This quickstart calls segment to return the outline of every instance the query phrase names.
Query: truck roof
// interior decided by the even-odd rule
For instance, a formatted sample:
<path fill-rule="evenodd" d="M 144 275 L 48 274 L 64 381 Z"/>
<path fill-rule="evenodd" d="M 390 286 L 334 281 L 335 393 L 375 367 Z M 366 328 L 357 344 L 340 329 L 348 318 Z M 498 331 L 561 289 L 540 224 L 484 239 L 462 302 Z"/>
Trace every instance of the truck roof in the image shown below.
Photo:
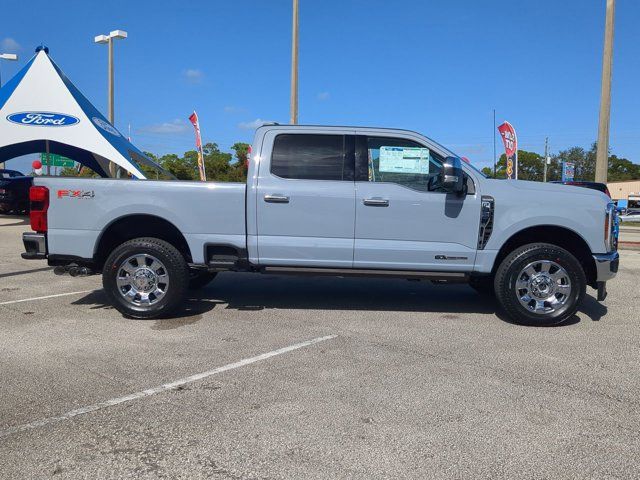
<path fill-rule="evenodd" d="M 256 129 L 269 128 L 277 128 L 279 127 L 296 129 L 298 128 L 302 129 L 309 128 L 320 129 L 324 128 L 329 129 L 348 129 L 377 131 L 382 130 L 402 132 L 415 134 L 425 136 L 418 132 L 407 129 L 384 127 L 361 126 L 349 125 L 332 125 L 310 124 L 282 124 L 275 122 L 268 123 L 265 123 Z"/>
<path fill-rule="evenodd" d="M 288 130 L 316 130 L 321 129 L 329 131 L 340 131 L 349 130 L 368 131 L 390 135 L 397 133 L 408 134 L 420 137 L 426 141 L 428 145 L 443 156 L 459 156 L 450 149 L 428 137 L 418 132 L 412 130 L 395 128 L 381 127 L 376 127 L 325 125 L 303 125 L 281 124 L 275 123 L 264 124 L 256 129 L 256 133 L 265 130 L 275 130 L 279 129 Z M 474 170 L 480 171 L 474 167 Z"/>

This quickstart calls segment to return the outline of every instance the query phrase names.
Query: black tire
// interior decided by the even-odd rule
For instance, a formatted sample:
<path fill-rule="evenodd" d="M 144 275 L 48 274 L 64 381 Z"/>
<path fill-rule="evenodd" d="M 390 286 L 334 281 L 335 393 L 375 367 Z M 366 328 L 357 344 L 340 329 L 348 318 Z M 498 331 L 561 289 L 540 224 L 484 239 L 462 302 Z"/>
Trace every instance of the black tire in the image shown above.
<path fill-rule="evenodd" d="M 485 276 L 472 276 L 469 280 L 469 286 L 482 296 L 491 297 L 491 298 L 495 297 L 494 281 L 494 277 L 490 275 Z"/>
<path fill-rule="evenodd" d="M 199 290 L 207 285 L 217 276 L 217 272 L 211 272 L 192 269 L 190 272 L 190 278 L 188 286 L 189 290 Z"/>
<path fill-rule="evenodd" d="M 103 270 L 103 287 L 112 305 L 119 311 L 126 316 L 139 319 L 147 319 L 170 315 L 183 303 L 189 283 L 189 269 L 186 261 L 182 254 L 171 244 L 161 239 L 144 237 L 128 241 L 115 248 L 106 261 Z M 125 299 L 117 283 L 117 279 L 123 265 L 129 258 L 145 254 L 154 257 L 161 262 L 163 267 L 162 272 L 168 276 L 166 287 L 162 297 L 150 305 L 136 305 L 130 300 Z"/>
<path fill-rule="evenodd" d="M 495 274 L 494 286 L 498 302 L 513 321 L 519 324 L 535 326 L 551 326 L 563 323 L 574 315 L 583 299 L 586 291 L 586 279 L 584 271 L 579 261 L 568 251 L 560 247 L 546 243 L 536 243 L 525 245 L 516 249 L 502 261 Z M 534 295 L 531 301 L 534 305 L 527 308 L 521 303 L 521 296 L 526 300 L 525 294 L 530 293 L 526 288 L 521 290 L 516 288 L 516 282 L 521 279 L 525 283 L 529 277 L 525 274 L 520 277 L 525 267 L 542 261 L 548 265 L 554 264 L 564 270 L 552 270 L 563 277 L 561 281 L 570 286 L 562 293 L 558 290 L 561 299 L 556 308 L 547 312 L 545 309 L 550 309 L 554 306 L 547 302 L 543 302 L 540 314 L 533 311 L 537 299 Z M 553 289 L 557 288 L 558 283 L 554 280 L 551 284 Z"/>

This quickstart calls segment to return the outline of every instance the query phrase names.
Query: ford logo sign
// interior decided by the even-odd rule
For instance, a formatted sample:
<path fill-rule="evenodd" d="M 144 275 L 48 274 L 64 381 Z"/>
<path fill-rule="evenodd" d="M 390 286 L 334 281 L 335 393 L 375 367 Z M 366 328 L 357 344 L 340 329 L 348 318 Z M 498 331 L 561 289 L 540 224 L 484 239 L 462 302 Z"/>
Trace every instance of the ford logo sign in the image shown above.
<path fill-rule="evenodd" d="M 102 118 L 94 117 L 93 116 L 92 120 L 95 125 L 107 132 L 113 135 L 117 136 L 121 136 L 121 135 L 116 128 L 106 121 L 101 119 Z"/>
<path fill-rule="evenodd" d="M 6 117 L 8 121 L 16 124 L 30 126 L 53 127 L 69 126 L 77 124 L 80 120 L 76 117 L 71 115 L 51 112 L 22 112 L 10 114 Z"/>

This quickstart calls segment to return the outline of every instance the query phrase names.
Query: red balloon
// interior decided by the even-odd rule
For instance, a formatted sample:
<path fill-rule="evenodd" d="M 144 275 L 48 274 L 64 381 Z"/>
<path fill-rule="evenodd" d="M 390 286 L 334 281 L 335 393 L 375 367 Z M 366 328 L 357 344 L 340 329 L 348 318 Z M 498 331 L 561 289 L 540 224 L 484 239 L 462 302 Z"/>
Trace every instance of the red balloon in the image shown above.
<path fill-rule="evenodd" d="M 33 169 L 36 170 L 42 168 L 42 164 L 40 160 L 34 160 L 32 164 Z"/>

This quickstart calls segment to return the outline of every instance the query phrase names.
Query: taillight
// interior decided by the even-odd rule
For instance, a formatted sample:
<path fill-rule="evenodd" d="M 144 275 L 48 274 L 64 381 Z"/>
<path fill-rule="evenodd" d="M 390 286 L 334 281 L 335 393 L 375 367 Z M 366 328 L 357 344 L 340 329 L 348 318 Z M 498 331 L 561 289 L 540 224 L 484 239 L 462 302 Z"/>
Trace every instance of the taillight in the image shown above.
<path fill-rule="evenodd" d="M 30 205 L 30 222 L 32 230 L 39 233 L 46 233 L 48 228 L 47 223 L 47 212 L 49 205 L 49 191 L 47 187 L 41 186 L 31 186 L 29 191 Z"/>
<path fill-rule="evenodd" d="M 618 220 L 616 207 L 614 203 L 607 204 L 604 226 L 604 238 L 607 251 L 613 251 L 617 250 L 618 242 Z"/>

